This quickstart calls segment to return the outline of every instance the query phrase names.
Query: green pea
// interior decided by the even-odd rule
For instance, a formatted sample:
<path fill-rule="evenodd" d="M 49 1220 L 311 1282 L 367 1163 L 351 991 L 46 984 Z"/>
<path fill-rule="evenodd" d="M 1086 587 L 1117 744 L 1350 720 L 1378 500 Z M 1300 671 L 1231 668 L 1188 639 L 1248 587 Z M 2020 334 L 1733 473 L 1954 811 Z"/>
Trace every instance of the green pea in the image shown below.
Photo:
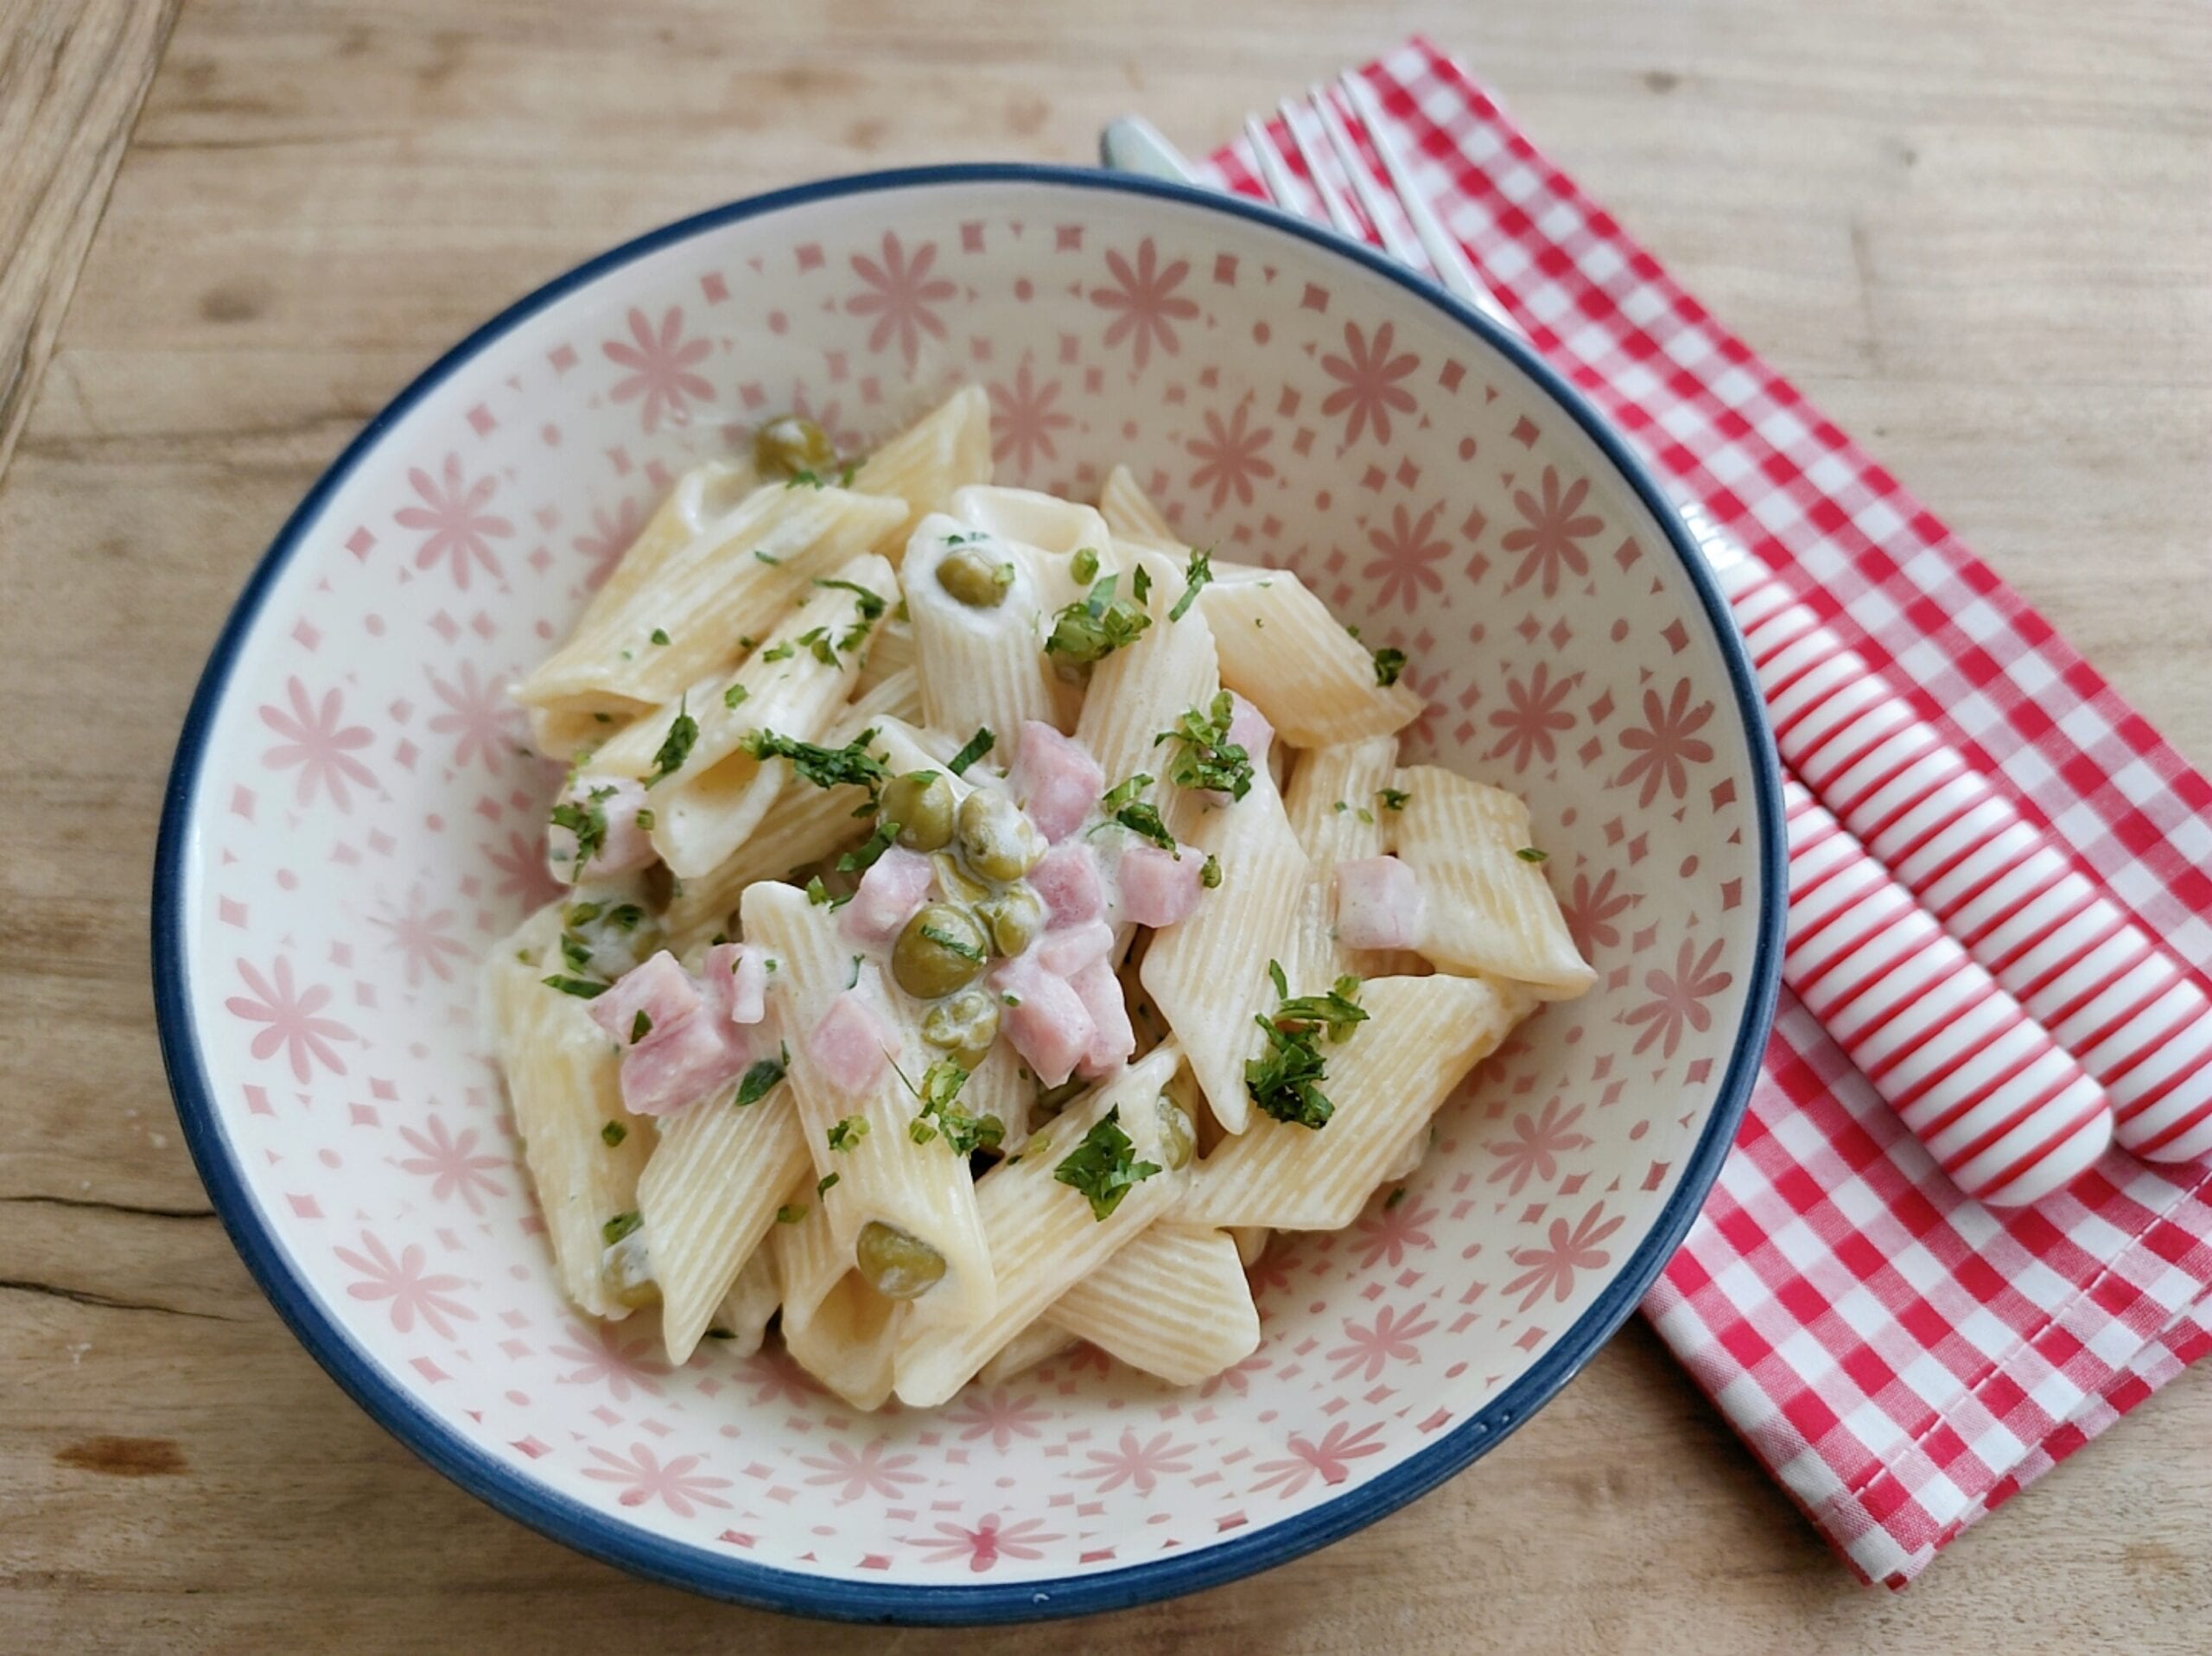
<path fill-rule="evenodd" d="M 958 602 L 973 608 L 995 608 L 1002 603 L 1013 581 L 1012 564 L 995 561 L 973 547 L 964 547 L 949 552 L 938 564 L 936 574 L 940 587 Z"/>
<path fill-rule="evenodd" d="M 933 1000 L 965 988 L 982 971 L 988 958 L 988 940 L 979 924 L 967 912 L 941 901 L 926 905 L 909 920 L 893 945 L 891 965 L 893 977 L 902 989 L 918 998 Z"/>
<path fill-rule="evenodd" d="M 838 462 L 834 443 L 817 424 L 795 414 L 772 418 L 757 430 L 753 440 L 756 468 L 765 476 L 791 479 L 804 472 L 833 481 Z"/>
<path fill-rule="evenodd" d="M 957 818 L 958 842 L 970 868 L 986 879 L 1009 882 L 1024 876 L 1043 857 L 1045 848 L 1040 834 L 1010 799 L 992 790 L 979 788 L 961 802 Z"/>
<path fill-rule="evenodd" d="M 878 1293 L 890 1299 L 906 1301 L 916 1299 L 937 1284 L 945 1274 L 946 1263 L 942 1254 L 918 1239 L 887 1223 L 871 1220 L 861 1228 L 855 1244 L 855 1264 L 864 1280 Z"/>
<path fill-rule="evenodd" d="M 986 900 L 993 894 L 991 886 L 973 877 L 953 853 L 940 851 L 931 857 L 931 861 L 940 889 L 949 900 L 972 906 Z"/>
<path fill-rule="evenodd" d="M 949 1053 L 955 1061 L 971 1072 L 985 1060 L 999 1030 L 1001 1014 L 997 999 L 980 989 L 969 988 L 933 1006 L 924 1017 L 921 1032 L 925 1041 Z"/>
<path fill-rule="evenodd" d="M 1191 1119 L 1174 1101 L 1163 1093 L 1157 1099 L 1158 1119 L 1161 1149 L 1167 1165 L 1171 1169 L 1180 1169 L 1190 1163 L 1195 1151 L 1195 1131 Z"/>
<path fill-rule="evenodd" d="M 634 1231 L 605 1250 L 601 1267 L 602 1280 L 611 1300 L 631 1309 L 645 1309 L 660 1302 L 660 1288 L 653 1276 L 643 1231 Z"/>
<path fill-rule="evenodd" d="M 942 774 L 933 771 L 920 771 L 895 777 L 883 787 L 879 808 L 880 819 L 899 823 L 898 844 L 921 852 L 937 851 L 949 844 L 953 837 L 954 803 L 950 784 Z"/>
<path fill-rule="evenodd" d="M 976 914 L 988 931 L 996 952 L 1009 958 L 1021 953 L 1045 927 L 1044 903 L 1027 884 L 1015 884 L 976 906 Z"/>

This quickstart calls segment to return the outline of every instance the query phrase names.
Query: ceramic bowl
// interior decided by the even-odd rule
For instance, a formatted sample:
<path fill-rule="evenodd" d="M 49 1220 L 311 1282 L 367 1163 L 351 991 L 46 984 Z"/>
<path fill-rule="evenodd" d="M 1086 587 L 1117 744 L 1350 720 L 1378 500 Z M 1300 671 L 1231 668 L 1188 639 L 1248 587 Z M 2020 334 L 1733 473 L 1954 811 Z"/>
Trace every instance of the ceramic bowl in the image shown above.
<path fill-rule="evenodd" d="M 876 175 L 803 187 L 707 213 L 607 253 L 511 308 L 430 367 L 344 452 L 277 537 L 216 646 L 176 756 L 156 871 L 155 978 L 170 1080 L 199 1168 L 246 1262 L 302 1341 L 365 1409 L 440 1469 L 501 1510 L 601 1558 L 698 1590 L 792 1612 L 918 1621 L 1002 1620 L 1123 1606 L 1230 1579 L 1344 1536 L 1464 1468 L 1552 1396 L 1633 1309 L 1699 1207 L 1745 1104 L 1777 983 L 1780 860 L 1776 774 L 1754 685 L 1716 592 L 1648 475 L 1581 399 L 1517 342 L 1367 250 L 1244 201 L 1084 170 L 982 166 Z M 477 960 L 550 886 L 539 842 L 550 780 L 503 689 L 552 644 L 678 470 L 792 408 L 860 446 L 969 379 L 988 388 L 998 478 L 1086 498 L 1124 460 L 1194 539 L 1298 569 L 1370 643 L 1402 645 L 1427 706 L 1406 747 L 1529 795 L 1565 913 L 1601 978 L 1586 999 L 1550 1008 L 1477 1073 L 1402 1198 L 1342 1232 L 1280 1239 L 1255 1271 L 1265 1341 L 1231 1373 L 1184 1392 L 1081 1355 L 926 1411 L 855 1414 L 775 1353 L 665 1366 L 651 1317 L 600 1327 L 558 1296 L 474 1005 Z"/>

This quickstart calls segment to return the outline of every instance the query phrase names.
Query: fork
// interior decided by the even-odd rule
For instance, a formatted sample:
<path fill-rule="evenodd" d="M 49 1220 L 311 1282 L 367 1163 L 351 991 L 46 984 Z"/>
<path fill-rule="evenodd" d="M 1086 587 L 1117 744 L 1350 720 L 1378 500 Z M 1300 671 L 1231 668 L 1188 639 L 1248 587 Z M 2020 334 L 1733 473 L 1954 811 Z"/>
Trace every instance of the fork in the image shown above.
<path fill-rule="evenodd" d="M 2099 1157 L 2114 1132 L 2113 1112 L 2098 1084 L 2014 997 L 2016 989 L 2044 1003 L 2032 1010 L 2094 1036 L 2089 1054 L 2121 1099 L 2120 1132 L 2145 1155 L 2177 1160 L 2212 1148 L 2212 1003 L 2193 1018 L 2194 983 L 2032 831 L 1717 523 L 1698 501 L 1676 495 L 1674 504 L 1745 627 L 1785 755 L 1835 787 L 1847 768 L 1862 786 L 1844 789 L 1861 831 L 1912 820 L 1913 850 L 1940 844 L 1945 864 L 1993 868 L 1994 882 L 2020 889 L 1996 925 L 1960 926 L 1961 902 L 1946 904 L 1964 948 L 1793 775 L 1788 788 L 1791 923 L 1784 976 L 1961 1188 L 1982 1200 L 2012 1206 L 2059 1188 Z M 1281 125 L 1306 176 L 1303 188 L 1268 128 L 1248 117 L 1244 130 L 1263 188 L 1274 204 L 1303 218 L 1321 215 L 1343 235 L 1370 240 L 1519 337 L 1527 338 L 1437 217 L 1392 138 L 1371 88 L 1349 73 L 1338 85 L 1389 182 L 1386 194 L 1326 89 L 1279 106 Z M 1141 118 L 1126 118 L 1101 134 L 1102 157 L 1109 167 L 1195 182 L 1179 153 Z M 2206 1062 L 2183 1073 L 2150 1060 L 2173 1031 L 2201 1034 Z M 2119 948 L 2082 948 L 2083 916 Z M 1993 881 L 1972 876 L 1943 889 L 1985 895 Z M 1332 177 L 1332 162 L 1357 200 L 1365 224 Z M 2063 904 L 2035 903 L 2035 890 L 2062 887 Z M 1865 787 L 1869 761 L 1885 771 L 1878 786 Z"/>

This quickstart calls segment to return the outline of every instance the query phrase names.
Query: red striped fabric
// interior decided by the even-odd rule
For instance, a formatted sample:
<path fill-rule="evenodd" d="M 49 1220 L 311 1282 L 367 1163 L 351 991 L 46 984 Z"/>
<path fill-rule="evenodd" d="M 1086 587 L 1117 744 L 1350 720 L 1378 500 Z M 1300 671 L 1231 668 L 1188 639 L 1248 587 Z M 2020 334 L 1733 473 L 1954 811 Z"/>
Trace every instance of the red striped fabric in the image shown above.
<path fill-rule="evenodd" d="M 1707 1207 L 1645 1307 L 1647 1315 L 1758 1455 L 1863 1578 L 1901 1587 L 1961 1530 L 2026 1487 L 2212 1347 L 2212 1183 L 2204 1171 L 2108 1157 L 2059 1196 L 2002 1214 L 1963 1199 L 1803 1005 L 1786 994 L 1761 1086 Z M 2060 636 L 1890 475 L 1672 280 L 1658 263 L 1536 149 L 1464 68 L 1418 39 L 1364 70 L 1446 223 L 1541 352 L 1606 411 L 1661 471 L 1687 487 L 1954 750 L 2059 851 L 2063 864 L 2164 944 L 2195 993 L 2212 970 L 2212 783 L 2183 761 Z M 1215 179 L 1256 194 L 1241 146 L 1213 158 Z"/>

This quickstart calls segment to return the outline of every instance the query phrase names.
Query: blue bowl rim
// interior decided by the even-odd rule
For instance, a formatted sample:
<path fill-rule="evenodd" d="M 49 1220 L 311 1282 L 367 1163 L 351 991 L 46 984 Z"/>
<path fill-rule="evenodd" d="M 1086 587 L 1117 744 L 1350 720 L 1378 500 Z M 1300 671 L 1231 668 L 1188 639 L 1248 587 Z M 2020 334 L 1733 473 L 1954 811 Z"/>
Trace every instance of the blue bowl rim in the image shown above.
<path fill-rule="evenodd" d="M 569 270 L 499 312 L 426 368 L 359 432 L 308 491 L 263 556 L 218 637 L 189 708 L 168 781 L 154 868 L 151 963 L 157 1024 L 164 1064 L 188 1147 L 238 1253 L 281 1317 L 327 1373 L 370 1417 L 454 1482 L 502 1513 L 582 1552 L 658 1582 L 763 1609 L 851 1621 L 970 1626 L 1122 1609 L 1224 1583 L 1294 1559 L 1362 1528 L 1418 1498 L 1495 1446 L 1575 1375 L 1630 1315 L 1688 1232 L 1733 1140 L 1757 1075 L 1778 994 L 1785 889 L 1779 772 L 1757 682 L 1722 595 L 1663 492 L 1616 429 L 1525 343 L 1444 290 L 1369 247 L 1244 197 L 1128 175 L 1043 163 L 971 163 L 884 170 L 836 177 L 748 197 L 654 229 Z M 1762 884 L 1758 942 L 1746 1008 L 1713 1112 L 1659 1221 L 1601 1295 L 1527 1373 L 1453 1430 L 1357 1489 L 1236 1539 L 1116 1570 L 1061 1579 L 963 1586 L 880 1583 L 790 1571 L 629 1528 L 510 1468 L 423 1407 L 370 1357 L 287 1269 L 283 1248 L 249 1189 L 238 1156 L 223 1130 L 191 1015 L 185 901 L 197 797 L 212 728 L 241 650 L 270 591 L 333 494 L 396 424 L 485 348 L 543 309 L 608 271 L 722 226 L 828 198 L 974 183 L 1040 184 L 1148 196 L 1249 220 L 1317 245 L 1405 289 L 1502 353 L 1571 416 L 1644 501 L 1691 580 L 1720 649 L 1752 752 Z"/>

